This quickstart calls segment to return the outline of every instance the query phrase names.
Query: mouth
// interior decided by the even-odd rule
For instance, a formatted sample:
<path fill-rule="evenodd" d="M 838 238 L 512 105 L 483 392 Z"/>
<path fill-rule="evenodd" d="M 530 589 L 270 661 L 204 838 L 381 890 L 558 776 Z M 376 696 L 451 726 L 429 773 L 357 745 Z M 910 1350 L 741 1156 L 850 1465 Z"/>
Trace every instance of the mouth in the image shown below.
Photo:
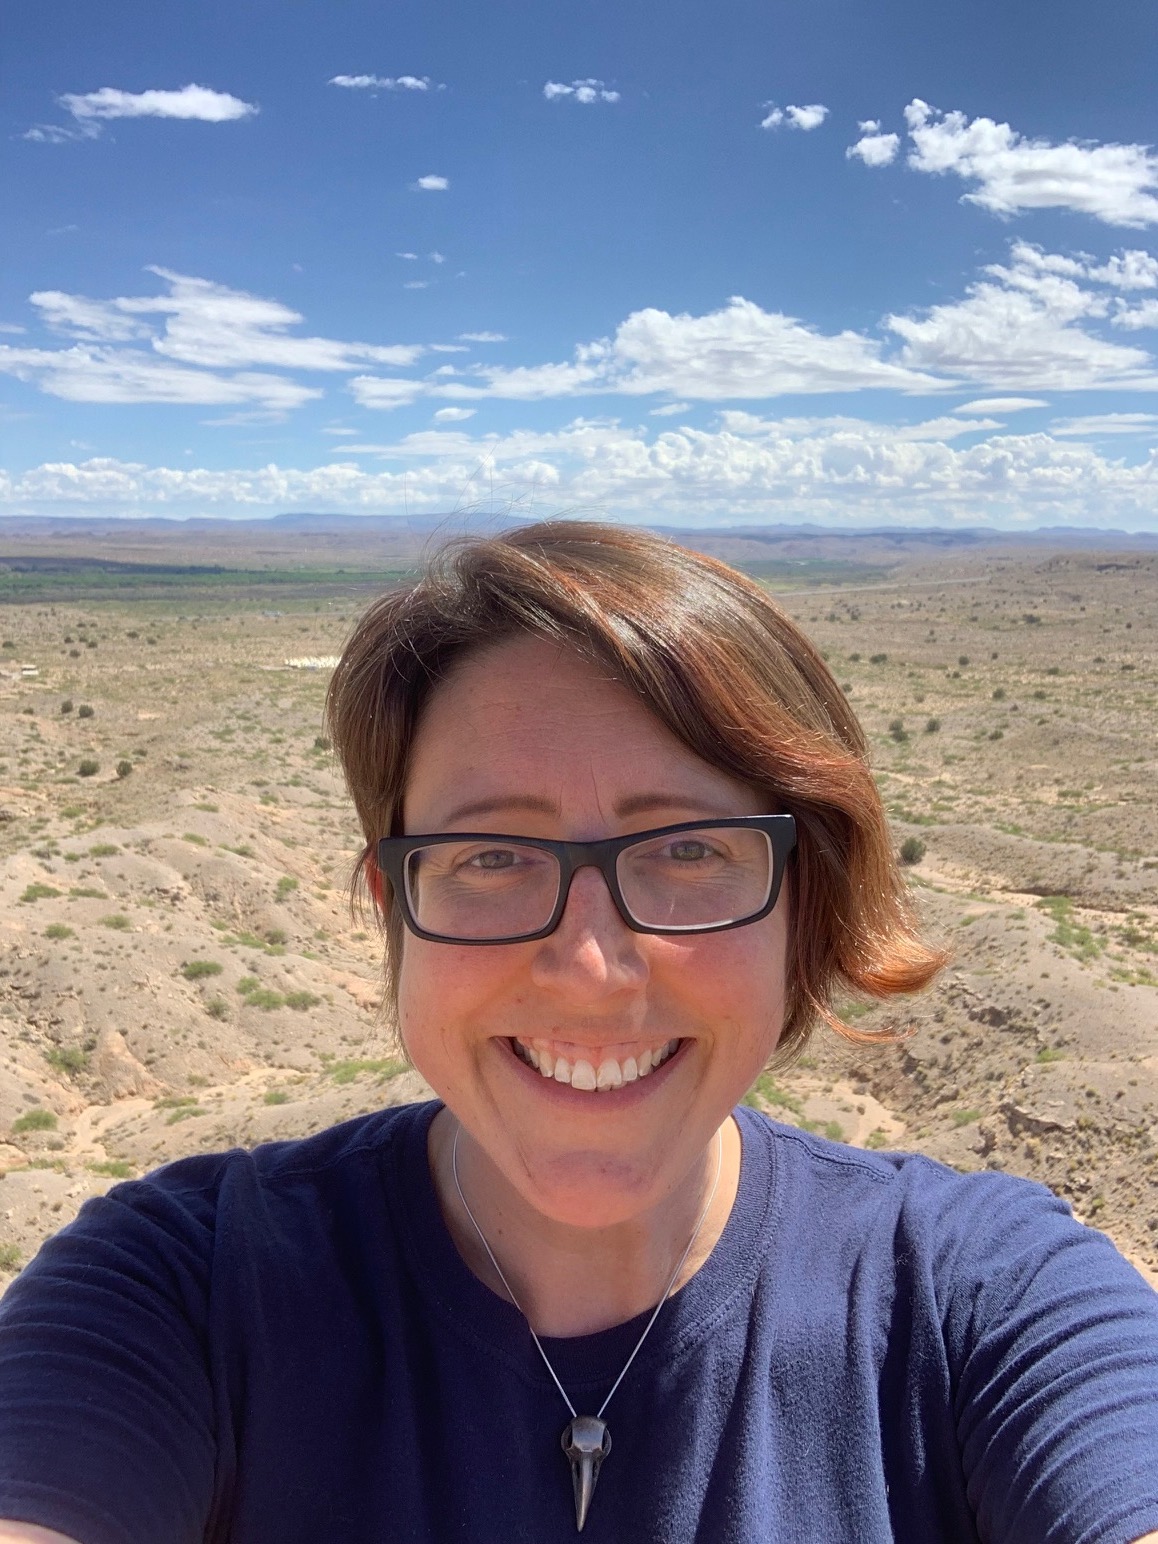
<path fill-rule="evenodd" d="M 512 1036 L 509 1043 L 516 1057 L 544 1078 L 589 1093 L 611 1092 L 648 1077 L 676 1054 L 683 1043 L 681 1039 L 674 1038 L 645 1049 L 641 1052 L 620 1057 L 609 1055 L 604 1049 L 594 1055 L 573 1054 L 569 1055 L 547 1042 L 526 1042 Z"/>

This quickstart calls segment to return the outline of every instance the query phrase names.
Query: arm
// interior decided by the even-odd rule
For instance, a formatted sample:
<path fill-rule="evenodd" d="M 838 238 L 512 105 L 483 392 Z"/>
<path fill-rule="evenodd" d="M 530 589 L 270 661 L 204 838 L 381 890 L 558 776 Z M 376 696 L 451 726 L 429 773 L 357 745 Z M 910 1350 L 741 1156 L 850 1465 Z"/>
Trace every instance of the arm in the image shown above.
<path fill-rule="evenodd" d="M 215 1411 L 205 1343 L 212 1232 L 197 1214 L 197 1197 L 136 1181 L 87 1204 L 75 1221 L 52 1238 L 9 1288 L 0 1306 L 0 1518 L 0 1544 L 75 1544 L 201 1544 L 214 1493 Z"/>

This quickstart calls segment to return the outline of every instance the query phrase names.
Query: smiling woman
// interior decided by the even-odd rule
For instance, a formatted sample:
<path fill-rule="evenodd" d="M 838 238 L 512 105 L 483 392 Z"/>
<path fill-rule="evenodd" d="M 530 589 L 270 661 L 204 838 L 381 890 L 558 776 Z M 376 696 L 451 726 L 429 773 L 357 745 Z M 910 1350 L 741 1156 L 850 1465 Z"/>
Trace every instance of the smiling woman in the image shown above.
<path fill-rule="evenodd" d="M 814 647 L 758 586 L 722 565 L 637 531 L 560 521 L 461 544 L 366 612 L 333 675 L 327 716 L 365 835 L 357 875 L 382 924 L 396 1032 L 438 1099 L 367 1116 L 301 1141 L 183 1161 L 89 1204 L 16 1281 L 0 1308 L 0 1516 L 0 1543 L 60 1537 L 84 1544 L 210 1544 L 563 1539 L 577 1528 L 603 1544 L 844 1544 L 848 1541 L 1129 1540 L 1158 1527 L 1158 1299 L 1110 1245 L 1044 1189 L 992 1172 L 961 1176 L 917 1156 L 861 1152 L 769 1121 L 738 1103 L 765 1065 L 800 1048 L 816 1023 L 856 1038 L 831 1006 L 836 989 L 884 996 L 925 986 L 943 960 L 917 933 L 856 722 Z"/>

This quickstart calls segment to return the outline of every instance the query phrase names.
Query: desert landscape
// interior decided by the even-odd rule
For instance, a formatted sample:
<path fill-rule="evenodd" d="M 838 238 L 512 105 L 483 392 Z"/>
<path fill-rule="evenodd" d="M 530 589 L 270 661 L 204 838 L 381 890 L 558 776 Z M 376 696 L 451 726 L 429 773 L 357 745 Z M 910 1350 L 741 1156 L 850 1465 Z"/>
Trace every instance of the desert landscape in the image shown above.
<path fill-rule="evenodd" d="M 118 526 L 6 521 L 0 529 L 0 1289 L 89 1196 L 186 1153 L 297 1136 L 378 1106 L 427 1096 L 381 1019 L 380 946 L 371 923 L 350 918 L 345 887 L 360 838 L 321 724 L 328 669 L 361 607 L 385 585 L 403 582 L 439 529 L 404 523 L 301 521 Z M 795 1065 L 769 1069 L 748 1097 L 778 1118 L 863 1147 L 917 1149 L 963 1169 L 998 1167 L 1048 1183 L 1158 1281 L 1158 540 L 1120 537 L 851 536 L 755 531 L 682 533 L 754 573 L 818 641 L 870 736 L 876 774 L 920 912 L 954 959 L 930 992 L 901 1005 L 842 1004 L 862 1044 L 820 1030 Z"/>

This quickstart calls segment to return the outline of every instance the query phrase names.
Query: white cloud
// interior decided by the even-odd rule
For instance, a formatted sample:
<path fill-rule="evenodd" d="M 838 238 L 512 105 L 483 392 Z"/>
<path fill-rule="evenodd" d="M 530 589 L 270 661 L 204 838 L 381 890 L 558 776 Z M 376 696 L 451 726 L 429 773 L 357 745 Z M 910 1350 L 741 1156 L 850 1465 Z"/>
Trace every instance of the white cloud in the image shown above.
<path fill-rule="evenodd" d="M 900 135 L 882 132 L 880 120 L 863 120 L 858 125 L 861 136 L 855 143 L 847 148 L 845 153 L 847 159 L 858 158 L 869 168 L 879 168 L 891 164 L 896 157 L 900 144 Z"/>
<path fill-rule="evenodd" d="M 408 251 L 400 251 L 395 253 L 396 257 L 402 260 L 409 261 L 417 261 L 419 254 Z"/>
<path fill-rule="evenodd" d="M 955 414 L 963 414 L 978 413 L 987 414 L 997 413 L 1006 414 L 1030 409 L 1048 407 L 1046 399 L 1010 396 L 981 398 L 960 405 L 950 410 Z"/>
<path fill-rule="evenodd" d="M 664 417 L 675 416 L 689 410 L 690 404 L 680 401 L 675 401 L 650 410 L 650 417 Z"/>
<path fill-rule="evenodd" d="M 603 81 L 592 78 L 585 78 L 566 83 L 549 81 L 543 86 L 543 95 L 548 101 L 571 99 L 584 105 L 589 105 L 599 102 L 614 104 L 620 101 L 620 92 L 607 87 Z"/>
<path fill-rule="evenodd" d="M 1133 307 L 1125 307 L 1116 311 L 1110 320 L 1114 326 L 1131 330 L 1158 327 L 1158 300 L 1149 299 Z"/>
<path fill-rule="evenodd" d="M 1144 434 L 1153 437 L 1158 444 L 1158 414 L 1139 413 L 1111 413 L 1078 417 L 1054 421 L 1050 426 L 1050 434 L 1059 437 L 1098 437 L 1106 435 L 1131 435 Z"/>
<path fill-rule="evenodd" d="M 434 250 L 429 253 L 429 260 L 436 265 L 441 265 L 445 263 L 446 259 L 441 252 Z"/>
<path fill-rule="evenodd" d="M 120 119 L 149 117 L 215 123 L 234 121 L 256 115 L 258 106 L 227 93 L 192 83 L 176 90 L 152 89 L 137 93 L 106 87 L 87 93 L 65 93 L 56 100 L 74 119 L 71 125 L 36 123 L 20 137 L 29 141 L 53 144 L 100 137 L 105 122 Z"/>
<path fill-rule="evenodd" d="M 430 281 L 423 279 L 406 281 L 402 287 L 407 290 L 423 290 L 430 287 Z"/>
<path fill-rule="evenodd" d="M 1012 245 L 1010 265 L 988 265 L 985 278 L 969 286 L 965 299 L 933 307 L 922 317 L 890 315 L 885 325 L 904 341 L 899 361 L 910 368 L 1018 391 L 1111 389 L 1148 390 L 1158 389 L 1158 369 L 1148 352 L 1102 339 L 1085 324 L 1106 319 L 1111 306 L 1109 297 L 1078 282 L 1085 270 L 1080 261 L 1047 255 L 1021 241 Z"/>
<path fill-rule="evenodd" d="M 1107 283 L 1120 290 L 1128 291 L 1141 289 L 1158 288 L 1158 258 L 1143 250 L 1132 249 L 1113 255 L 1104 265 L 1086 270 L 1090 278 Z"/>
<path fill-rule="evenodd" d="M 963 198 L 999 215 L 1011 215 L 1028 208 L 1063 208 L 1085 213 L 1112 225 L 1139 227 L 1158 222 L 1158 159 L 1145 144 L 1087 144 L 1071 140 L 1060 144 L 1025 137 L 1007 125 L 982 116 L 971 121 L 960 111 L 944 113 L 915 98 L 904 111 L 913 147 L 907 163 L 916 170 L 937 174 L 952 173 L 978 186 Z"/>
<path fill-rule="evenodd" d="M 356 376 L 349 383 L 349 388 L 359 404 L 364 407 L 388 410 L 409 404 L 425 393 L 422 382 L 404 379 Z"/>
<path fill-rule="evenodd" d="M 0 335 L 22 335 L 26 333 L 27 329 L 23 325 L 15 324 L 0 323 Z"/>
<path fill-rule="evenodd" d="M 430 88 L 432 80 L 427 76 L 419 77 L 407 74 L 396 77 L 386 77 L 369 74 L 337 75 L 329 79 L 328 84 L 343 88 L 393 91 L 397 90 L 427 92 Z"/>
<path fill-rule="evenodd" d="M 321 395 L 320 391 L 275 375 L 246 371 L 229 375 L 186 367 L 137 350 L 105 348 L 80 344 L 58 350 L 18 349 L 0 344 L 0 371 L 35 384 L 47 394 L 69 400 L 97 403 L 146 403 L 213 405 L 259 403 L 269 412 L 283 413 Z"/>
<path fill-rule="evenodd" d="M 477 409 L 457 407 L 451 407 L 439 408 L 433 415 L 434 421 L 440 423 L 465 421 L 475 416 Z"/>
<path fill-rule="evenodd" d="M 75 341 L 63 349 L 0 349 L 0 370 L 32 382 L 50 394 L 84 401 L 223 404 L 258 403 L 267 411 L 282 412 L 321 394 L 317 390 L 278 375 L 255 372 L 257 365 L 283 371 L 340 372 L 375 364 L 406 368 L 425 351 L 418 345 L 379 345 L 294 335 L 288 330 L 303 322 L 300 314 L 276 301 L 158 268 L 149 269 L 168 286 L 165 294 L 96 300 L 59 291 L 38 291 L 29 298 L 48 327 Z"/>
<path fill-rule="evenodd" d="M 821 104 L 812 104 L 804 106 L 787 105 L 783 110 L 770 102 L 763 105 L 766 113 L 759 126 L 766 130 L 774 130 L 786 122 L 789 127 L 805 131 L 813 130 L 821 125 L 829 113 L 828 107 Z"/>
<path fill-rule="evenodd" d="M 449 179 L 445 176 L 434 174 L 428 174 L 418 178 L 412 186 L 413 190 L 434 191 L 446 191 L 449 187 Z"/>
<path fill-rule="evenodd" d="M 457 335 L 460 340 L 465 342 L 486 343 L 500 343 L 508 341 L 507 335 L 493 331 L 475 331 L 473 332 L 465 332 Z"/>
<path fill-rule="evenodd" d="M 0 506 L 27 512 L 100 511 L 105 514 L 246 514 L 266 510 L 431 511 L 494 497 L 504 506 L 531 512 L 570 506 L 612 508 L 631 519 L 703 524 L 775 519 L 783 521 L 1024 526 L 1058 524 L 1152 528 L 1158 515 L 1158 447 L 1135 463 L 1105 457 L 1090 445 L 1045 434 L 998 434 L 958 446 L 934 433 L 937 419 L 897 428 L 853 418 L 767 419 L 732 413 L 714 430 L 626 428 L 613 420 L 578 419 L 556 431 L 473 436 L 460 429 L 426 429 L 390 444 L 342 447 L 348 457 L 360 452 L 388 464 L 375 472 L 349 459 L 306 469 L 270 466 L 221 470 L 141 465 L 104 458 L 42 465 L 19 475 L 0 473 Z M 946 435 L 961 426 L 941 419 Z"/>

